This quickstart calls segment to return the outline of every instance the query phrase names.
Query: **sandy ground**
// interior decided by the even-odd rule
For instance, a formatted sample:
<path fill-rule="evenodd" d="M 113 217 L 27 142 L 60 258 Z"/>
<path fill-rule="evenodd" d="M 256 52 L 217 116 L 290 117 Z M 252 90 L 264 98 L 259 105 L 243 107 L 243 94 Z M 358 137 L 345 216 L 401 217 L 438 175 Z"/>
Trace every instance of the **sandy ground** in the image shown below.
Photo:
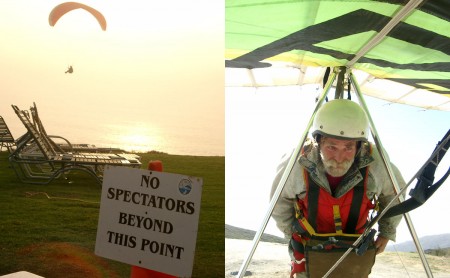
<path fill-rule="evenodd" d="M 287 252 L 287 246 L 283 244 L 263 242 L 260 242 L 248 267 L 249 277 L 268 278 L 289 278 L 289 256 Z M 417 253 L 391 252 L 385 252 L 377 256 L 377 260 L 370 276 L 372 278 L 415 277 L 427 277 L 425 270 Z M 226 238 L 225 269 L 225 278 L 231 278 L 238 277 L 231 274 L 231 273 L 239 270 L 252 245 L 252 241 L 248 240 L 232 239 Z M 434 278 L 450 278 L 450 257 L 443 257 L 431 256 L 425 255 L 430 266 Z"/>

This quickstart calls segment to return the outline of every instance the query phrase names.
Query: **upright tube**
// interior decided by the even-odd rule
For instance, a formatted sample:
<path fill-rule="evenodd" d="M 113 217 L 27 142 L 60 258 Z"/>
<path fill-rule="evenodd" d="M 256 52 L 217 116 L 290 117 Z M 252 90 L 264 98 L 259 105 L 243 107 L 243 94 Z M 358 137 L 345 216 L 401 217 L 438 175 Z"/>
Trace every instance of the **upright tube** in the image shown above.
<path fill-rule="evenodd" d="M 384 149 L 371 117 L 357 81 L 354 76 L 350 72 L 350 77 L 355 88 L 356 93 L 359 101 L 367 116 L 370 124 L 372 134 L 376 145 L 390 178 L 392 183 L 393 183 L 395 192 L 398 193 L 401 191 L 392 169 L 390 161 Z M 414 227 L 411 219 L 408 213 L 405 213 L 404 216 L 417 250 L 422 261 L 423 266 L 426 272 L 428 277 L 433 277 L 430 267 L 428 263 Z M 404 201 L 404 196 L 399 196 L 399 201 Z"/>

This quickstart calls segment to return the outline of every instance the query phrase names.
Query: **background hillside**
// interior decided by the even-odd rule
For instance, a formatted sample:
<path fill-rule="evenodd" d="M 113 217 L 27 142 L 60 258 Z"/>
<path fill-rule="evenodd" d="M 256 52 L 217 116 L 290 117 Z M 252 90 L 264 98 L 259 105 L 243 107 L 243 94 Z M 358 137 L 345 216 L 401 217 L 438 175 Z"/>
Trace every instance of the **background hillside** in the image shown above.
<path fill-rule="evenodd" d="M 246 229 L 240 228 L 226 224 L 225 225 L 225 238 L 236 239 L 253 240 L 254 237 L 256 233 L 255 231 Z M 280 243 L 288 243 L 288 240 L 283 238 L 268 234 L 263 234 L 261 238 L 261 241 L 265 242 Z"/>
<path fill-rule="evenodd" d="M 419 239 L 422 246 L 426 253 L 433 253 L 432 249 L 433 250 L 439 250 L 446 251 L 450 250 L 450 233 L 445 233 L 447 234 L 442 234 L 422 237 Z M 391 244 L 385 249 L 389 251 L 408 252 L 416 252 L 416 248 L 414 243 L 411 239 L 411 241 L 404 242 L 396 244 Z"/>

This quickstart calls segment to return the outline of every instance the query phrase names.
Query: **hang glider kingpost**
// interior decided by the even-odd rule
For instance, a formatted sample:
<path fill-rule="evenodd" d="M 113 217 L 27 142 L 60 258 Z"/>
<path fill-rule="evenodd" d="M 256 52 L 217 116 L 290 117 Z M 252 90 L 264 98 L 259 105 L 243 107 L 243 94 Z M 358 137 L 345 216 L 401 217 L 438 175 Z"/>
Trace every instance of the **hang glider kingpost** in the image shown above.
<path fill-rule="evenodd" d="M 356 1 L 344 0 L 340 1 L 226 0 L 225 36 L 226 86 L 247 86 L 251 87 L 314 84 L 321 84 L 326 68 L 344 66 L 351 68 L 364 94 L 391 101 L 431 109 L 450 111 L 450 2 L 445 0 L 421 1 L 388 0 L 372 1 Z"/>

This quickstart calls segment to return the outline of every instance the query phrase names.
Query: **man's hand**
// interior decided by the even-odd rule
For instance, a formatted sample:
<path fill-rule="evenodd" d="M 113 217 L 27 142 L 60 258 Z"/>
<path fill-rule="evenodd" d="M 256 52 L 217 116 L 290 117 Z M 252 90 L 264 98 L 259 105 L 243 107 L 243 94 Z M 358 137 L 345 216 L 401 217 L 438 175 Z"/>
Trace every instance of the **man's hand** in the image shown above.
<path fill-rule="evenodd" d="M 376 254 L 378 254 L 382 253 L 385 249 L 389 241 L 389 239 L 379 236 L 378 236 L 375 242 L 376 252 Z"/>

